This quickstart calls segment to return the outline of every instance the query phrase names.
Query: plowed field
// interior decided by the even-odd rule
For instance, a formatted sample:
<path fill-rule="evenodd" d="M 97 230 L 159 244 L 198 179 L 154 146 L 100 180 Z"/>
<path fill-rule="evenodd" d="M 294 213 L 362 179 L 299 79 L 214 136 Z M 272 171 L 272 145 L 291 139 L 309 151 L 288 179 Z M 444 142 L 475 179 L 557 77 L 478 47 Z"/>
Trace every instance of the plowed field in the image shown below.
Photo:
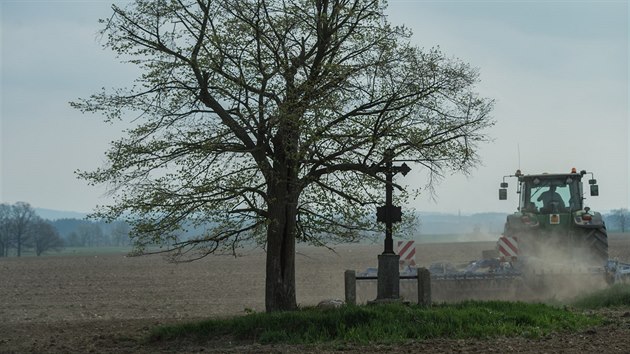
<path fill-rule="evenodd" d="M 244 251 L 242 257 L 212 256 L 192 263 L 170 264 L 160 256 L 140 257 L 127 257 L 123 254 L 32 257 L 0 259 L 0 352 L 99 352 L 108 353 L 131 352 L 192 352 L 207 351 L 230 352 L 266 352 L 321 351 L 325 349 L 253 345 L 241 346 L 232 343 L 178 344 L 174 347 L 144 343 L 142 339 L 151 327 L 159 324 L 213 317 L 243 314 L 247 311 L 264 311 L 264 274 L 265 254 L 261 251 Z M 435 340 L 394 347 L 343 348 L 345 352 L 377 352 L 395 350 L 414 352 L 501 352 L 512 351 L 525 352 L 558 351 L 591 352 L 596 350 L 627 352 L 630 347 L 630 313 L 620 310 L 607 313 L 615 324 L 577 334 L 560 334 L 538 340 L 530 340 L 521 338 L 484 341 Z M 302 306 L 314 305 L 323 299 L 344 298 L 343 275 L 345 269 L 363 270 L 377 265 L 376 257 L 382 250 L 382 246 L 351 245 L 337 247 L 335 253 L 325 249 L 301 248 L 297 256 L 297 299 Z M 417 245 L 416 261 L 424 267 L 433 262 L 447 260 L 454 263 L 462 263 L 479 258 L 482 250 L 493 248 L 493 242 L 446 243 Z M 630 262 L 630 241 L 626 238 L 610 236 L 610 255 Z"/>

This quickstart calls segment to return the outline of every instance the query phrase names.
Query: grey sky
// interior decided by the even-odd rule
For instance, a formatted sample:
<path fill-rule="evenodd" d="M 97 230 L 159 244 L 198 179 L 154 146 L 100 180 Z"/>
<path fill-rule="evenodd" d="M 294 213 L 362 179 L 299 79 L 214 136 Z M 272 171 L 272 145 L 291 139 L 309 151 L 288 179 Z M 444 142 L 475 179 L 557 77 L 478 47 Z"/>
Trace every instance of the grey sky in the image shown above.
<path fill-rule="evenodd" d="M 573 167 L 593 171 L 600 184 L 600 197 L 589 200 L 587 204 L 598 211 L 628 206 L 629 197 L 628 50 L 628 1 L 402 1 L 390 0 L 388 13 L 391 23 L 408 25 L 414 32 L 413 42 L 424 48 L 439 46 L 447 55 L 459 58 L 479 68 L 481 73 L 480 94 L 497 100 L 493 115 L 497 123 L 487 134 L 494 140 L 479 149 L 484 163 L 468 177 L 450 175 L 436 188 L 437 196 L 433 200 L 426 194 L 411 204 L 419 210 L 470 213 L 485 211 L 513 211 L 515 206 L 513 182 L 509 202 L 498 202 L 497 189 L 503 175 L 512 174 L 519 166 L 526 173 L 567 172 Z M 97 38 L 98 20 L 111 14 L 109 1 L 4 1 L 0 3 L 0 150 L 0 202 L 26 201 L 37 207 L 82 211 L 89 211 L 97 204 L 107 203 L 103 188 L 88 186 L 73 176 L 76 169 L 93 169 L 101 165 L 109 142 L 121 136 L 124 126 L 106 124 L 97 116 L 80 114 L 69 107 L 68 101 L 87 96 L 103 87 L 129 86 L 137 73 L 131 65 L 120 64 L 113 54 L 101 48 Z M 410 184 L 425 184 L 424 175 L 416 169 L 403 180 Z"/>

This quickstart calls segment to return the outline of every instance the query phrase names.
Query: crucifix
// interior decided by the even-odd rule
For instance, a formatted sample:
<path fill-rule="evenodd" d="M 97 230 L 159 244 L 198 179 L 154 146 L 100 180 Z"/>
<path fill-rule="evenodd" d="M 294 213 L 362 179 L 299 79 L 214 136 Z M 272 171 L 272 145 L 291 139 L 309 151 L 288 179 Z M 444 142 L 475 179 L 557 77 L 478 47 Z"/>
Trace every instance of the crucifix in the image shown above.
<path fill-rule="evenodd" d="M 384 243 L 384 252 L 378 256 L 377 293 L 377 297 L 376 301 L 383 300 L 399 300 L 399 255 L 396 255 L 393 248 L 393 240 L 392 235 L 393 223 L 402 221 L 402 215 L 401 206 L 393 206 L 393 176 L 400 172 L 404 177 L 411 169 L 404 163 L 399 166 L 394 166 L 392 161 L 394 156 L 393 150 L 387 149 L 384 154 L 384 166 L 378 167 L 377 171 L 385 173 L 386 179 L 386 200 L 385 205 L 377 208 L 377 221 L 386 223 L 386 233 Z"/>

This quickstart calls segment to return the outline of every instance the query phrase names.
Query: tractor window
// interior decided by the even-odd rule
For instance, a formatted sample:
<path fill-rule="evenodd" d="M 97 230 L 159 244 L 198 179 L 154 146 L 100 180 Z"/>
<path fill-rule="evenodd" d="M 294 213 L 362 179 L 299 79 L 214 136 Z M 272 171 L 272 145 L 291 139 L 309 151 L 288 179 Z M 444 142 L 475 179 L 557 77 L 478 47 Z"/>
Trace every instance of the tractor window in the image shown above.
<path fill-rule="evenodd" d="M 531 178 L 523 178 L 520 186 L 522 190 L 519 209 L 525 212 L 542 213 L 561 213 L 578 210 L 582 209 L 582 192 L 580 179 L 573 176 L 568 177 L 558 176 L 551 176 L 554 178 L 546 178 L 542 176 L 534 176 Z"/>
<path fill-rule="evenodd" d="M 529 203 L 530 208 L 534 207 L 542 213 L 552 213 L 565 212 L 569 204 L 570 197 L 571 195 L 569 185 L 557 185 L 547 184 L 531 188 L 531 197 Z"/>

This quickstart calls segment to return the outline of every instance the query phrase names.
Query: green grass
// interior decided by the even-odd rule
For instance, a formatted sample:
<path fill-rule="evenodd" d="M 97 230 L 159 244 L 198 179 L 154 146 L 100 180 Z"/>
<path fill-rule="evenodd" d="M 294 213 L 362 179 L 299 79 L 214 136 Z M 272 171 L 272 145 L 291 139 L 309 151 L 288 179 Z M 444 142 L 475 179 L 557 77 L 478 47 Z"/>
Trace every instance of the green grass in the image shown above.
<path fill-rule="evenodd" d="M 617 307 L 630 306 L 630 284 L 617 284 L 609 288 L 602 290 L 583 296 L 578 297 L 572 304 L 574 306 L 581 309 L 595 309 L 607 307 Z"/>
<path fill-rule="evenodd" d="M 172 340 L 187 338 L 202 341 L 229 338 L 236 341 L 257 342 L 263 344 L 285 343 L 290 344 L 349 343 L 359 344 L 380 343 L 388 344 L 432 338 L 484 338 L 500 336 L 514 336 L 537 337 L 556 331 L 577 330 L 600 324 L 602 319 L 595 316 L 588 316 L 557 307 L 540 304 L 530 304 L 518 302 L 475 302 L 471 301 L 453 305 L 439 305 L 428 309 L 413 305 L 395 304 L 372 306 L 345 306 L 339 309 L 324 310 L 308 308 L 293 312 L 257 313 L 226 319 L 214 319 L 201 322 L 158 327 L 150 335 L 151 341 Z"/>

